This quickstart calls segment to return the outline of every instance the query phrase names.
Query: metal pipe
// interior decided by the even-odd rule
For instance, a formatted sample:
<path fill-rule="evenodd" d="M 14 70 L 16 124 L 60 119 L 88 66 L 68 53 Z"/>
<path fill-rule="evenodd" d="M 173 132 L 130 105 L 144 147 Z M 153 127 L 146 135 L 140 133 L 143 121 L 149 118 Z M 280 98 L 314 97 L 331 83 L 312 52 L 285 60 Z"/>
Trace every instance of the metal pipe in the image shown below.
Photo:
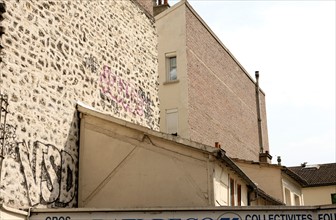
<path fill-rule="evenodd" d="M 261 113 L 260 106 L 259 87 L 259 71 L 255 71 L 256 83 L 255 82 L 256 98 L 257 115 L 258 121 L 258 129 L 259 141 L 260 153 L 263 153 L 264 151 L 263 142 L 262 125 Z"/>

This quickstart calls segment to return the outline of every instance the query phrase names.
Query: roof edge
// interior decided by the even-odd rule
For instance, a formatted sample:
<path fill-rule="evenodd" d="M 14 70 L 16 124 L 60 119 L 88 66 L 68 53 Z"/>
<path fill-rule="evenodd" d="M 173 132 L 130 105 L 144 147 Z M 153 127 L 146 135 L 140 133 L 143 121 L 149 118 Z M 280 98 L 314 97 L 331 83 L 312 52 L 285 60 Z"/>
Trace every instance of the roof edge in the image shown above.
<path fill-rule="evenodd" d="M 170 134 L 157 131 L 151 129 L 138 124 L 135 124 L 122 119 L 120 119 L 102 112 L 96 110 L 90 106 L 87 105 L 81 102 L 77 102 L 76 108 L 78 112 L 84 114 L 96 117 L 116 124 L 127 127 L 128 128 L 137 130 L 151 136 L 164 139 L 164 140 L 171 141 L 187 146 L 196 150 L 198 150 L 209 153 L 210 154 L 216 153 L 220 149 L 206 145 L 176 136 Z"/>
<path fill-rule="evenodd" d="M 246 69 L 243 66 L 234 56 L 230 51 L 217 36 L 206 23 L 190 4 L 187 0 L 181 0 L 186 6 L 195 16 L 202 24 L 207 30 L 221 46 L 237 64 L 243 71 L 250 80 L 255 84 L 256 82 L 250 75 Z M 264 96 L 265 96 L 265 92 L 260 88 L 259 89 Z"/>

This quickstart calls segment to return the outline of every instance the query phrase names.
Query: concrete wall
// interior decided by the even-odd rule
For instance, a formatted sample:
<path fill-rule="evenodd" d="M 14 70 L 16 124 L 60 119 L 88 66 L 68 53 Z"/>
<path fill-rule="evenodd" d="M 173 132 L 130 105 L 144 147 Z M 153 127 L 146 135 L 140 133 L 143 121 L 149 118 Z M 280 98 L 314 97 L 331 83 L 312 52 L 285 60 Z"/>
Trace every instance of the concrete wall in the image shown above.
<path fill-rule="evenodd" d="M 259 147 L 257 115 L 255 83 L 241 66 L 224 47 L 222 44 L 190 6 L 187 3 L 186 18 L 187 48 L 187 54 L 188 66 L 187 66 L 189 90 L 188 90 L 190 137 L 192 140 L 211 145 L 215 142 L 220 142 L 227 155 L 231 157 L 259 161 Z M 261 106 L 263 125 L 263 137 L 264 151 L 269 150 L 267 135 L 265 97 L 261 92 Z"/>
<path fill-rule="evenodd" d="M 248 163 L 243 162 L 235 161 L 239 168 L 243 170 L 251 179 L 257 186 L 269 195 L 278 200 L 282 202 L 284 201 L 283 196 L 283 188 L 281 170 L 280 168 L 273 165 L 263 164 L 265 165 L 254 163 Z"/>
<path fill-rule="evenodd" d="M 91 1 L 20 1 L 4 0 L 6 11 L 1 25 L 5 33 L 1 36 L 0 93 L 8 96 L 9 102 L 6 131 L 6 141 L 2 150 L 5 159 L 1 160 L 0 199 L 6 204 L 16 207 L 44 206 L 53 207 L 72 207 L 77 205 L 78 145 L 78 121 L 75 105 L 78 100 L 101 111 L 119 118 L 157 130 L 159 126 L 157 55 L 157 36 L 152 19 L 150 19 L 139 5 L 132 1 L 105 1 L 101 0 Z"/>
<path fill-rule="evenodd" d="M 229 176 L 241 183 L 243 204 L 247 204 L 247 188 L 245 182 L 225 165 L 218 161 L 211 153 L 217 149 L 195 143 L 173 136 L 148 130 L 141 127 L 126 123 L 80 107 L 81 117 L 80 163 L 79 196 L 79 206 L 89 208 L 93 207 L 102 208 L 111 208 L 180 207 L 200 207 L 215 206 L 215 195 L 224 191 L 227 196 L 227 188 L 213 187 L 218 173 L 222 176 Z"/>
<path fill-rule="evenodd" d="M 331 194 L 336 193 L 336 187 L 335 185 L 333 186 L 327 186 L 311 187 L 303 188 L 302 191 L 303 196 L 304 200 L 304 205 L 322 205 L 331 204 Z"/>
<path fill-rule="evenodd" d="M 241 187 L 241 206 L 247 206 L 248 204 L 248 189 L 245 183 L 231 171 L 231 172 L 225 169 L 222 165 L 218 164 L 215 165 L 214 180 L 214 193 L 215 205 L 218 206 L 236 206 L 238 205 L 238 201 L 237 186 L 240 185 Z M 235 192 L 234 198 L 235 204 L 231 204 L 230 199 L 231 201 L 230 188 L 230 178 L 234 180 L 235 184 L 234 192 Z"/>
<path fill-rule="evenodd" d="M 162 13 L 155 17 L 158 34 L 159 45 L 158 43 L 159 58 L 159 84 L 160 110 L 160 130 L 163 132 L 167 132 L 166 127 L 166 110 L 177 108 L 178 112 L 178 130 L 177 132 L 179 136 L 189 139 L 190 128 L 188 124 L 188 83 L 186 71 L 187 71 L 186 48 L 185 10 L 185 6 L 181 3 L 179 3 L 180 7 L 174 7 Z M 167 82 L 166 77 L 166 55 L 172 53 L 176 54 L 177 60 L 177 81 L 173 82 Z"/>
<path fill-rule="evenodd" d="M 304 203 L 302 193 L 302 188 L 299 184 L 294 181 L 289 177 L 287 175 L 283 174 L 282 177 L 282 189 L 284 201 L 287 204 L 285 205 L 290 205 L 295 206 L 304 205 Z M 289 192 L 289 199 L 287 202 L 286 195 L 286 188 Z M 297 198 L 297 199 L 295 198 L 296 196 Z"/>

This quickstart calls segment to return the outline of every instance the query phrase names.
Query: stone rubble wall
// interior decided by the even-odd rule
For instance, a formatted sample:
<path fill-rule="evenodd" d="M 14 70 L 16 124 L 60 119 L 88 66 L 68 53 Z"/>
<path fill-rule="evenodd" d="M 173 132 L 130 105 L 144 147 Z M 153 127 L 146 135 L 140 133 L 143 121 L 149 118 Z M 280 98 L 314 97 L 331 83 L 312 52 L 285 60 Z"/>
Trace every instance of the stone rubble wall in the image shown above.
<path fill-rule="evenodd" d="M 0 181 L 0 201 L 12 207 L 77 207 L 79 126 L 75 103 L 80 101 L 102 112 L 159 131 L 158 75 L 157 70 L 157 36 L 152 19 L 148 17 L 141 7 L 130 0 L 117 1 L 93 0 L 60 1 L 20 0 L 3 0 L 6 8 L 1 25 L 5 33 L 1 36 L 0 93 L 8 96 L 8 111 L 6 125 L 1 124 L 1 131 L 7 137 L 1 146 L 3 153 Z"/>

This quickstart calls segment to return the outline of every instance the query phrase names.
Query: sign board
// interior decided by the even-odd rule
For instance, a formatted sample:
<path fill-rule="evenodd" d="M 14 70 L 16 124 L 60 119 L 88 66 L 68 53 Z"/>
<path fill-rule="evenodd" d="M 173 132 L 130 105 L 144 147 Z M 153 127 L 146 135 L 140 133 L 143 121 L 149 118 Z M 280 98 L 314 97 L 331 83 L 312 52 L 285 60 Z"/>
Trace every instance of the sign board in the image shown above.
<path fill-rule="evenodd" d="M 153 209 L 139 210 L 124 210 L 102 211 L 91 209 L 92 210 L 84 209 L 67 209 L 66 211 L 56 210 L 43 211 L 43 210 L 32 211 L 29 219 L 34 220 L 336 220 L 336 206 L 329 206 L 328 208 L 314 207 L 283 207 L 279 208 L 269 207 L 264 208 L 260 207 L 258 209 L 249 207 L 234 208 L 206 209 L 201 209 L 195 210 L 189 209 L 181 210 L 157 210 Z"/>

